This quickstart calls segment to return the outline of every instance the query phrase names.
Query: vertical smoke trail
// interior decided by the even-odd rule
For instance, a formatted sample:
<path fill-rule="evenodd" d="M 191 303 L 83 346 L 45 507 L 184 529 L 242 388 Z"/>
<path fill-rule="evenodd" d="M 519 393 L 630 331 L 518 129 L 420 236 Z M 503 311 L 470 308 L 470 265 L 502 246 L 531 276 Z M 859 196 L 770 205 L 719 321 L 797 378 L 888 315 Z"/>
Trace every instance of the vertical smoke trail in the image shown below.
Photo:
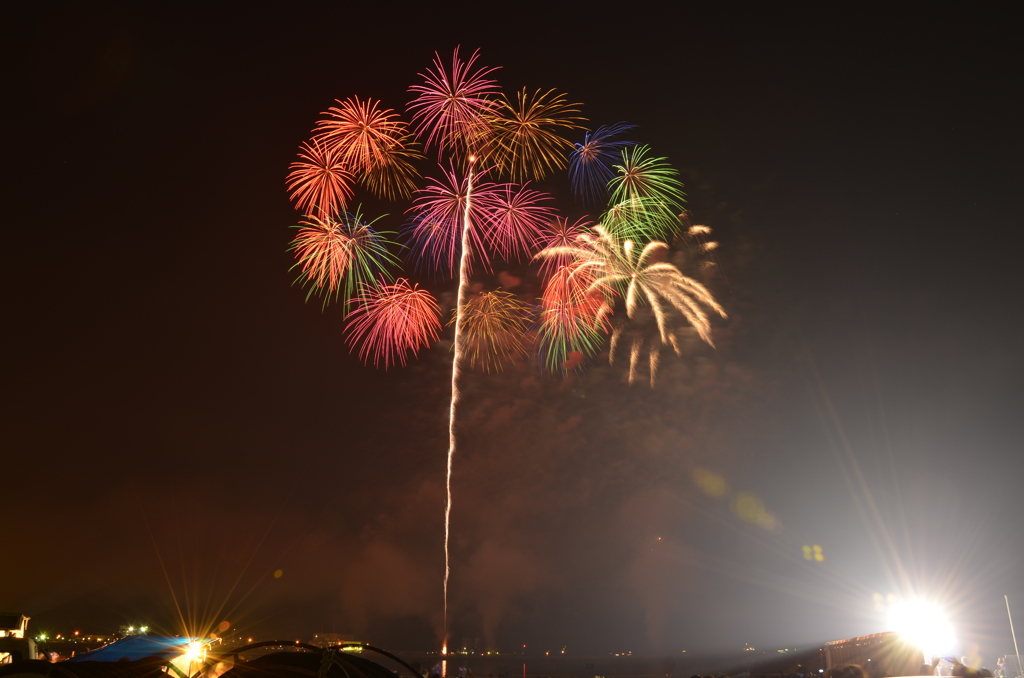
<path fill-rule="evenodd" d="M 473 185 L 473 172 L 472 167 L 475 160 L 474 156 L 469 157 L 470 168 L 468 172 L 461 244 L 460 271 L 453 350 L 452 379 L 449 431 L 449 448 L 447 458 L 447 469 L 446 484 L 447 498 L 445 508 L 445 536 L 444 540 L 445 560 L 444 591 L 444 639 L 442 654 L 447 654 L 448 627 L 447 623 L 448 587 L 450 572 L 449 534 L 452 499 L 451 486 L 452 464 L 456 448 L 456 409 L 459 398 L 458 379 L 460 375 L 461 355 L 460 337 L 462 326 L 462 316 L 468 288 L 468 268 L 471 197 Z"/>

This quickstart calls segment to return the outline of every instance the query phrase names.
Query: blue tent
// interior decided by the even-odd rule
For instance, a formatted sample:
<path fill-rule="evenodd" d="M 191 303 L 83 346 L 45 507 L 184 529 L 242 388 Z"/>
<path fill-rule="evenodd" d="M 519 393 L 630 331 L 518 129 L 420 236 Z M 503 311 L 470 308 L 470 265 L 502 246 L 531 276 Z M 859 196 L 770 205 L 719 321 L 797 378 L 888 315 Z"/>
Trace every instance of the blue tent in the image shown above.
<path fill-rule="evenodd" d="M 105 646 L 76 656 L 65 660 L 69 662 L 116 662 L 124 660 L 133 661 L 154 656 L 169 660 L 178 657 L 187 651 L 187 645 L 196 639 L 188 637 L 173 637 L 144 635 L 135 635 L 127 637 Z"/>

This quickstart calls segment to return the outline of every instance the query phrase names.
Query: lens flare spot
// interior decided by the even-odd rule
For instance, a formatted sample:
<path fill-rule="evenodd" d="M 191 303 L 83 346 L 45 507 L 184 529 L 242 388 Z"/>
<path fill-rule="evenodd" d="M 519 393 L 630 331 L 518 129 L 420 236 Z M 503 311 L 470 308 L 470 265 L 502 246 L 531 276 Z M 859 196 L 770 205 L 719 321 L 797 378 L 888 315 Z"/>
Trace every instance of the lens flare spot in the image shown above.
<path fill-rule="evenodd" d="M 765 512 L 764 505 L 759 497 L 749 492 L 742 492 L 737 495 L 733 503 L 733 509 L 736 515 L 745 522 L 757 524 L 761 519 L 762 514 Z"/>
<path fill-rule="evenodd" d="M 692 476 L 695 483 L 708 495 L 714 497 L 720 497 L 726 494 L 728 490 L 728 485 L 723 477 L 708 470 L 698 468 L 693 471 Z"/>
<path fill-rule="evenodd" d="M 277 578 L 281 578 L 283 575 L 283 570 L 281 569 L 276 569 L 274 573 L 274 577 Z"/>
<path fill-rule="evenodd" d="M 773 514 L 766 510 L 760 497 L 750 492 L 741 492 L 734 497 L 731 506 L 734 513 L 745 522 L 759 526 L 769 531 L 775 532 L 781 530 L 781 523 Z"/>

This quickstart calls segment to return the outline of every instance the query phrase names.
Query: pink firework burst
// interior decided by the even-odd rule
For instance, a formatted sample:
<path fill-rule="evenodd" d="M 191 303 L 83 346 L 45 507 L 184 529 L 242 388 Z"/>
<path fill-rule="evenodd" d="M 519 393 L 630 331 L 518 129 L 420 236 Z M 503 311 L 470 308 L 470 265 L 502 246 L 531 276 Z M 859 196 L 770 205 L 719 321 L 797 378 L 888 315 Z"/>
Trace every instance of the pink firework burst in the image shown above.
<path fill-rule="evenodd" d="M 358 346 L 360 359 L 385 368 L 395 364 L 405 365 L 408 353 L 414 353 L 438 339 L 440 328 L 440 309 L 436 301 L 429 292 L 409 283 L 406 279 L 400 278 L 392 285 L 377 287 L 364 285 L 361 293 L 355 300 L 355 307 L 347 316 L 346 338 L 352 351 Z"/>
<path fill-rule="evenodd" d="M 290 165 L 286 184 L 297 209 L 308 214 L 316 212 L 327 215 L 346 210 L 347 202 L 354 194 L 351 185 L 354 177 L 337 154 L 314 139 L 311 143 L 303 143 L 298 154 L 300 159 Z"/>
<path fill-rule="evenodd" d="M 455 271 L 462 247 L 461 238 L 468 200 L 470 221 L 468 250 L 473 260 L 489 269 L 492 253 L 507 260 L 529 258 L 536 248 L 543 226 L 556 218 L 554 209 L 541 203 L 551 198 L 543 193 L 515 185 L 476 181 L 481 175 L 476 175 L 471 186 L 469 176 L 459 177 L 453 170 L 445 172 L 444 182 L 431 178 L 409 211 L 413 215 L 411 235 L 416 253 L 439 269 Z"/>
<path fill-rule="evenodd" d="M 469 251 L 486 268 L 489 264 L 489 253 L 480 227 L 488 218 L 485 208 L 488 196 L 501 187 L 491 182 L 474 182 L 471 186 L 469 177 L 459 177 L 454 170 L 445 170 L 443 180 L 430 178 L 426 187 L 418 191 L 419 195 L 408 212 L 413 215 L 411 233 L 415 251 L 421 258 L 431 262 L 436 269 L 456 272 L 461 251 L 461 236 L 466 208 L 469 199 L 469 217 L 471 221 Z"/>
<path fill-rule="evenodd" d="M 433 67 L 420 74 L 426 84 L 411 86 L 408 91 L 419 94 L 407 107 L 413 113 L 412 120 L 418 138 L 426 135 L 424 150 L 436 145 L 439 153 L 445 148 L 457 148 L 468 153 L 482 145 L 490 134 L 491 125 L 488 119 L 497 111 L 499 104 L 493 97 L 501 93 L 497 83 L 487 77 L 498 68 L 472 68 L 480 53 L 476 50 L 467 61 L 460 60 L 458 47 L 453 53 L 451 69 L 446 69 L 439 54 L 435 53 Z"/>
<path fill-rule="evenodd" d="M 556 209 L 542 203 L 551 199 L 547 194 L 513 184 L 504 184 L 476 197 L 485 214 L 484 237 L 498 255 L 507 260 L 526 259 L 532 257 L 542 233 L 544 226 L 556 218 Z"/>

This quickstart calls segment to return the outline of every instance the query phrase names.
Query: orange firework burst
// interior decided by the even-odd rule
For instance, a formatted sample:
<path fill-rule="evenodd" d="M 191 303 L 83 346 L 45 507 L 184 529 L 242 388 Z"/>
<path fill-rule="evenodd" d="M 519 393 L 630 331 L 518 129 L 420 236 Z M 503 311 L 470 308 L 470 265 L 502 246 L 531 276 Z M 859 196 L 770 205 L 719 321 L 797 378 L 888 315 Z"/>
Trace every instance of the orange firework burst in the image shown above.
<path fill-rule="evenodd" d="M 292 192 L 290 197 L 299 211 L 312 214 L 317 212 L 328 215 L 345 210 L 348 201 L 354 195 L 350 184 L 354 177 L 335 152 L 315 140 L 311 143 L 303 143 L 298 154 L 301 160 L 291 163 L 286 181 L 287 188 Z"/>
<path fill-rule="evenodd" d="M 373 361 L 375 365 L 387 367 L 397 363 L 405 365 L 408 352 L 414 354 L 421 348 L 438 339 L 440 327 L 440 308 L 430 293 L 400 277 L 393 285 L 376 287 L 364 285 L 361 294 L 354 300 L 355 306 L 347 316 L 346 338 L 352 351 L 359 346 L 359 357 L 365 362 Z"/>
<path fill-rule="evenodd" d="M 357 287 L 374 284 L 381 277 L 389 278 L 387 266 L 397 262 L 386 247 L 392 242 L 385 237 L 387 233 L 375 231 L 371 227 L 373 222 L 366 223 L 357 209 L 355 214 L 343 214 L 336 218 L 310 215 L 297 226 L 298 230 L 290 248 L 295 252 L 301 280 L 309 286 L 309 296 L 316 292 L 324 295 L 326 301 L 341 294 L 347 303 Z"/>
<path fill-rule="evenodd" d="M 401 140 L 408 136 L 408 128 L 391 109 L 381 110 L 378 102 L 371 99 L 362 102 L 358 97 L 352 97 L 343 101 L 337 100 L 338 105 L 323 113 L 327 118 L 318 122 L 315 137 L 336 154 L 341 161 L 358 174 L 369 172 L 388 163 L 391 159 L 391 150 L 401 146 Z"/>
<path fill-rule="evenodd" d="M 510 293 L 498 290 L 481 294 L 467 301 L 462 312 L 461 330 L 464 334 L 464 354 L 472 367 L 481 369 L 486 372 L 499 371 L 508 363 L 526 355 L 526 344 L 524 339 L 531 315 L 529 308 Z M 451 322 L 457 322 L 457 318 L 453 318 Z"/>
<path fill-rule="evenodd" d="M 498 114 L 490 119 L 493 130 L 492 141 L 487 159 L 516 182 L 521 182 L 529 178 L 540 180 L 549 172 L 566 167 L 566 151 L 573 147 L 572 143 L 558 134 L 558 129 L 580 129 L 579 121 L 586 120 L 579 116 L 578 104 L 568 102 L 563 94 L 556 94 L 553 89 L 543 93 L 539 90 L 530 95 L 524 87 L 514 102 L 502 95 Z"/>

